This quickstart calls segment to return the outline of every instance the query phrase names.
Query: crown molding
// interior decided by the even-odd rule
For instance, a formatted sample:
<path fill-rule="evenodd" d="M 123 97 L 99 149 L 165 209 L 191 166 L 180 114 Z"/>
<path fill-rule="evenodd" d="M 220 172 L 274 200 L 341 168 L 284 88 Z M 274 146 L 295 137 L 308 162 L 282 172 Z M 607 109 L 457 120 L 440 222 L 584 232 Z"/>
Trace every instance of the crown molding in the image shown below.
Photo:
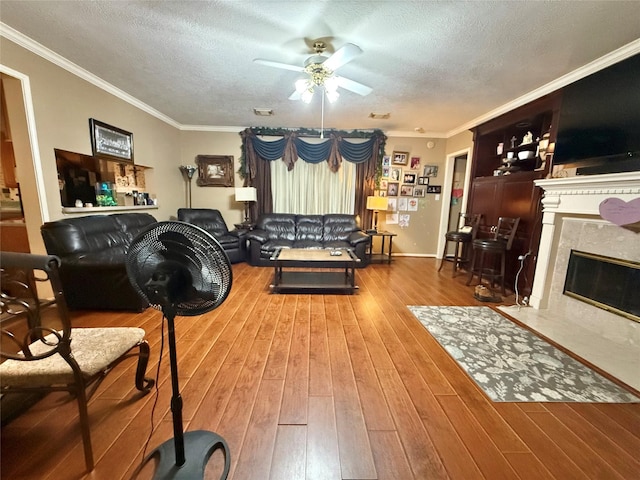
<path fill-rule="evenodd" d="M 396 137 L 419 138 L 447 138 L 447 134 L 442 132 L 421 132 L 423 133 L 412 131 L 385 131 L 384 133 L 389 137 Z"/>
<path fill-rule="evenodd" d="M 178 128 L 182 131 L 192 131 L 213 132 L 238 133 L 250 127 L 242 126 L 218 126 L 196 125 L 180 125 Z"/>
<path fill-rule="evenodd" d="M 143 111 L 164 122 L 176 128 L 180 128 L 180 124 L 171 118 L 146 104 L 131 95 L 116 87 L 51 50 L 0 21 L 0 35 L 39 56 L 62 68 L 88 82 Z"/>
<path fill-rule="evenodd" d="M 464 124 L 446 133 L 446 139 L 463 131 L 471 129 L 485 122 L 524 105 L 543 96 L 551 93 L 564 87 L 569 84 L 574 82 L 634 55 L 640 53 L 640 38 L 609 53 L 530 92 L 520 97 Z"/>

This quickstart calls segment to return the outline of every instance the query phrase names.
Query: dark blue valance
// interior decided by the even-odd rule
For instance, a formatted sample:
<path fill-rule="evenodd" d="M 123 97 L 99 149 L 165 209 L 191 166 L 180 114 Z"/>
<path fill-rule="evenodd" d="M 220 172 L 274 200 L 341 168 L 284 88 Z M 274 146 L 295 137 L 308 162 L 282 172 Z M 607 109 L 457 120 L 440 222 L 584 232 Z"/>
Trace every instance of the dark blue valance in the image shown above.
<path fill-rule="evenodd" d="M 265 140 L 253 135 L 250 139 L 254 150 L 263 159 L 269 161 L 273 161 L 284 157 L 287 144 L 291 139 L 294 143 L 299 158 L 306 162 L 315 164 L 329 160 L 332 147 L 336 143 L 340 155 L 347 161 L 354 163 L 362 163 L 372 158 L 374 153 L 374 146 L 376 146 L 376 138 L 372 137 L 360 142 L 352 142 L 340 137 L 334 137 L 328 138 L 323 141 L 311 143 L 298 136 L 292 137 L 287 136 L 276 140 Z"/>
<path fill-rule="evenodd" d="M 287 140 L 284 136 L 278 140 L 266 141 L 256 137 L 251 137 L 251 142 L 256 153 L 265 160 L 272 161 L 282 158 Z"/>
<path fill-rule="evenodd" d="M 355 163 L 362 163 L 374 157 L 374 147 L 376 144 L 376 139 L 373 137 L 366 141 L 357 143 L 342 139 L 338 144 L 340 155 L 348 161 Z"/>
<path fill-rule="evenodd" d="M 298 155 L 301 159 L 308 163 L 317 164 L 328 159 L 331 151 L 332 139 L 326 139 L 325 141 L 318 143 L 309 143 L 298 137 L 294 140 Z"/>

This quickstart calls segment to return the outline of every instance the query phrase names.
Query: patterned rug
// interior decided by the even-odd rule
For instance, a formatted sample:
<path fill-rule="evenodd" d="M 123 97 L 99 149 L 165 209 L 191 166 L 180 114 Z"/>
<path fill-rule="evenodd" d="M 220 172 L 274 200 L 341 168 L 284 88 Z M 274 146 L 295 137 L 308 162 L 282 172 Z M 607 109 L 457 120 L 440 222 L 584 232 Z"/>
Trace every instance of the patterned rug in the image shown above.
<path fill-rule="evenodd" d="M 458 307 L 408 306 L 409 309 L 430 333 L 472 378 L 491 400 L 498 402 L 580 402 L 625 403 L 640 402 L 639 398 L 561 351 L 534 334 L 487 307 Z"/>

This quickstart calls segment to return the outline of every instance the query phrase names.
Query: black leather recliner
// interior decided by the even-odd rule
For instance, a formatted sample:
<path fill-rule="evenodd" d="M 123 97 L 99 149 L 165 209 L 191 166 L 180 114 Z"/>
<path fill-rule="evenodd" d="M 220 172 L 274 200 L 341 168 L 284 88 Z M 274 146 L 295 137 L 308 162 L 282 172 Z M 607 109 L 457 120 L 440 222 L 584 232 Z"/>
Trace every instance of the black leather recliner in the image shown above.
<path fill-rule="evenodd" d="M 178 220 L 197 226 L 201 228 L 213 236 L 220 244 L 232 263 L 242 262 L 246 260 L 246 242 L 245 233 L 235 230 L 229 231 L 225 222 L 219 210 L 213 209 L 180 208 L 178 211 Z"/>
<path fill-rule="evenodd" d="M 258 220 L 256 228 L 247 233 L 249 248 L 249 263 L 254 266 L 272 266 L 270 258 L 277 248 L 352 249 L 356 255 L 361 261 L 357 264 L 359 268 L 367 266 L 369 262 L 367 248 L 372 238 L 361 229 L 357 223 L 355 215 L 344 214 L 304 215 L 272 213 L 262 215 Z"/>
<path fill-rule="evenodd" d="M 43 223 L 41 232 L 48 255 L 57 255 L 61 259 L 60 274 L 63 290 L 68 307 L 74 310 L 118 310 L 143 311 L 149 304 L 141 298 L 130 283 L 126 269 L 126 257 L 128 246 L 137 235 L 157 221 L 152 215 L 144 213 L 125 213 L 109 215 L 93 215 Z"/>

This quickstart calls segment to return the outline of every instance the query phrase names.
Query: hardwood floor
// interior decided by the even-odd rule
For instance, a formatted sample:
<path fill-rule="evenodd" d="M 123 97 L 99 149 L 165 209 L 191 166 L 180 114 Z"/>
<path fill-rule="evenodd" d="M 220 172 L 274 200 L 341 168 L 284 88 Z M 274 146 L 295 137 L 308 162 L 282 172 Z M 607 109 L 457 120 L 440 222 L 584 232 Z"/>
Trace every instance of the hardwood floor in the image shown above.
<path fill-rule="evenodd" d="M 438 274 L 435 259 L 395 258 L 392 265 L 372 265 L 356 272 L 360 291 L 355 295 L 271 295 L 268 290 L 273 270 L 234 264 L 234 282 L 231 294 L 218 309 L 199 317 L 177 317 L 176 326 L 180 387 L 184 403 L 183 417 L 186 430 L 211 430 L 225 437 L 230 447 L 233 480 L 434 479 L 640 479 L 640 404 L 520 403 L 492 403 L 408 311 L 405 305 L 479 305 L 461 274 L 452 280 L 449 264 Z M 172 437 L 171 392 L 167 350 L 161 364 L 158 393 L 139 398 L 133 384 L 134 360 L 119 366 L 107 376 L 89 404 L 96 468 L 86 475 L 75 402 L 63 394 L 48 396 L 1 430 L 2 479 L 129 479 L 140 462 L 151 427 L 152 410 L 155 427 L 148 449 Z M 76 326 L 137 325 L 145 329 L 152 348 L 151 376 L 155 376 L 160 351 L 161 313 L 150 308 L 141 314 L 92 312 L 75 315 Z M 206 478 L 219 478 L 223 458 L 217 452 L 208 463 Z M 138 478 L 151 478 L 154 465 L 148 465 Z"/>

